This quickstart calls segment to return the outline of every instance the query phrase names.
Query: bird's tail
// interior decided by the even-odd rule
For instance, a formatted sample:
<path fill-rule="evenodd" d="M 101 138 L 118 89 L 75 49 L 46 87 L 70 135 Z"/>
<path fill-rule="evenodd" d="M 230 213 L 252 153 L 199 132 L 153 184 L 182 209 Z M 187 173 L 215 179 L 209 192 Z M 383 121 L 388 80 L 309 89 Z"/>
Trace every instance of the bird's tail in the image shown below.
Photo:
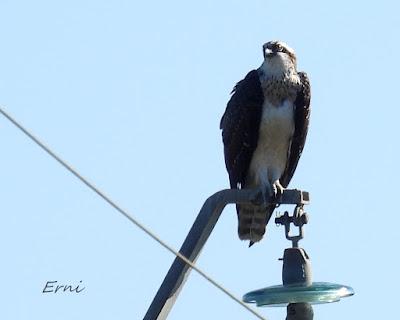
<path fill-rule="evenodd" d="M 260 241 L 263 237 L 265 233 L 267 223 L 272 215 L 275 206 L 268 206 L 267 208 L 263 206 L 251 205 L 247 204 L 245 205 L 237 205 L 238 221 L 238 235 L 241 240 L 250 240 L 250 246 L 256 242 Z"/>

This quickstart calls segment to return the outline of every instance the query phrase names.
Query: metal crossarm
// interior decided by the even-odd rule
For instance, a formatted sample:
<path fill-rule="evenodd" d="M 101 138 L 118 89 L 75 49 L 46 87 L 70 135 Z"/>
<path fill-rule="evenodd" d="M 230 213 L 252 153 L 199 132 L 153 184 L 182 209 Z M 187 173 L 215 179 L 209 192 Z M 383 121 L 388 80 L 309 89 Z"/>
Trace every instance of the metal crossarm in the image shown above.
<path fill-rule="evenodd" d="M 179 252 L 193 262 L 197 259 L 204 245 L 208 239 L 220 216 L 223 210 L 227 204 L 240 203 L 249 203 L 262 204 L 262 194 L 260 189 L 244 189 L 240 190 L 234 189 L 227 189 L 218 192 L 207 199 L 200 211 Z M 190 267 L 178 257 L 176 257 L 163 281 L 148 310 L 143 320 L 162 320 L 166 319 L 180 292 L 190 272 Z M 288 204 L 303 205 L 309 203 L 309 196 L 308 192 L 294 189 L 295 190 L 285 190 L 282 196 L 277 199 L 270 199 L 269 204 L 273 203 L 277 205 L 284 204 Z"/>

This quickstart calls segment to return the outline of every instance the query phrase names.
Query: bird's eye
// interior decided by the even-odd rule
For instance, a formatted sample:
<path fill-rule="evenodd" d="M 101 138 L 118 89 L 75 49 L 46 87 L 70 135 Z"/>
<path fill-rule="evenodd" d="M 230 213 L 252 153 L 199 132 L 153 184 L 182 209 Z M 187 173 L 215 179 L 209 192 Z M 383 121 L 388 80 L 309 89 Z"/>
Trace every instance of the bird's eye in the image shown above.
<path fill-rule="evenodd" d="M 280 46 L 279 49 L 280 52 L 288 54 L 289 53 L 286 47 L 282 46 Z"/>

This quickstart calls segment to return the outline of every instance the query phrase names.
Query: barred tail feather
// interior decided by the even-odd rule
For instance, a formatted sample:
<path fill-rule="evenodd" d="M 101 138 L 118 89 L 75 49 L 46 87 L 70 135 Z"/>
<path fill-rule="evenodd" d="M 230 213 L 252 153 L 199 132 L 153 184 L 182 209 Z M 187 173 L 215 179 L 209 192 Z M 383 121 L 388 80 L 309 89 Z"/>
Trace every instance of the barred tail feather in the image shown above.
<path fill-rule="evenodd" d="M 240 205 L 237 207 L 238 211 L 238 218 L 239 222 L 238 227 L 238 235 L 241 240 L 250 240 L 250 244 L 260 241 L 263 237 L 265 233 L 266 226 L 272 214 L 274 208 L 268 207 L 267 208 L 259 206 L 251 205 Z"/>

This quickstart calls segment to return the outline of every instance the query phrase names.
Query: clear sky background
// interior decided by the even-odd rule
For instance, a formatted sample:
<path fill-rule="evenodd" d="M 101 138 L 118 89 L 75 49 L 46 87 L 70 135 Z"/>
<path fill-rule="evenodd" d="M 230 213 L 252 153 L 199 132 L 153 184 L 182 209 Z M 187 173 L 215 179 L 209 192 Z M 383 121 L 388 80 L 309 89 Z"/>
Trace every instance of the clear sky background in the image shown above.
<path fill-rule="evenodd" d="M 395 317 L 398 301 L 399 271 L 398 244 L 399 116 L 399 7 L 396 1 L 102 1 L 4 1 L 0 1 L 0 104 L 85 176 L 175 248 L 179 249 L 205 199 L 216 191 L 228 187 L 228 178 L 225 170 L 219 124 L 232 88 L 250 70 L 262 64 L 262 43 L 275 39 L 284 40 L 297 51 L 299 69 L 308 72 L 312 85 L 312 114 L 310 131 L 304 152 L 291 186 L 309 191 L 313 200 L 307 210 L 311 219 L 301 244 L 311 256 L 315 281 L 330 281 L 354 286 L 356 295 L 339 303 L 314 307 L 315 319 L 386 319 Z M 0 116 L 0 210 L 1 214 L 0 233 L 0 319 L 142 319 L 174 257 L 113 209 L 24 136 L 4 118 Z M 249 249 L 237 236 L 237 220 L 234 207 L 226 209 L 198 260 L 198 265 L 239 297 L 248 291 L 281 283 L 281 262 L 277 260 L 288 246 L 283 229 L 271 224 L 263 241 Z M 168 319 L 255 319 L 193 271 Z M 75 285 L 82 281 L 85 290 L 80 294 L 42 294 L 46 281 Z M 285 309 L 266 308 L 258 310 L 269 319 L 285 319 Z"/>

